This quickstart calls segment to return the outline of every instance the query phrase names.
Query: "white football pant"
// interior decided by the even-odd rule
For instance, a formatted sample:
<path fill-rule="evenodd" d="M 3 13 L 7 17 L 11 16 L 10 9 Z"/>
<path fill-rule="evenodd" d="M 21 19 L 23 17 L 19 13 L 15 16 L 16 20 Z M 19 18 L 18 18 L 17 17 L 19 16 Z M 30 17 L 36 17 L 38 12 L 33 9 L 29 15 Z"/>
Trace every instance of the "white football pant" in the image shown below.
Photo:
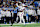
<path fill-rule="evenodd" d="M 22 20 L 24 24 L 25 22 L 25 21 L 23 17 L 24 13 L 25 12 L 18 12 L 18 16 L 20 17 L 20 24 Z"/>

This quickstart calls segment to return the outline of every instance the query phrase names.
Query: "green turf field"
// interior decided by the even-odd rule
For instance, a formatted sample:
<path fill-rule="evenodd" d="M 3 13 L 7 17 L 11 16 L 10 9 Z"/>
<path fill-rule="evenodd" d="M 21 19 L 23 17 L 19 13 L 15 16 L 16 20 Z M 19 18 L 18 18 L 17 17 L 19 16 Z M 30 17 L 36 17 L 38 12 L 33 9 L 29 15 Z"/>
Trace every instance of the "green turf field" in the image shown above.
<path fill-rule="evenodd" d="M 40 27 L 40 23 L 33 23 L 31 24 L 25 24 L 27 25 L 21 24 L 13 24 L 13 26 L 9 26 L 11 25 L 9 24 L 0 25 L 0 27 Z"/>

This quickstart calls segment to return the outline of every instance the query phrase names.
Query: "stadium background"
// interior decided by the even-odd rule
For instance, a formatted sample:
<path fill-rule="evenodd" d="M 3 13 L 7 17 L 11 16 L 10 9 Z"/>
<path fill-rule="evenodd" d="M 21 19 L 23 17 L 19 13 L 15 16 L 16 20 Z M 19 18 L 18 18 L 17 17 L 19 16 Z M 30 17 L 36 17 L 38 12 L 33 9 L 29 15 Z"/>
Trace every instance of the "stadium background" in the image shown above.
<path fill-rule="evenodd" d="M 40 27 L 40 21 L 39 23 L 31 24 L 26 24 L 26 26 L 22 25 L 24 24 L 20 25 L 22 24 L 16 25 L 12 25 L 15 26 L 26 27 Z M 10 25 L 4 25 L 0 25 L 2 27 L 3 26 L 7 27 L 8 26 L 10 27 Z M 16 1 L 18 0 L 14 0 L 12 1 Z M 30 0 L 28 1 L 32 1 L 34 0 Z M 6 0 L 1 0 L 4 1 Z M 27 1 L 29 0 L 24 0 Z M 10 1 L 12 0 L 8 0 Z M 27 14 L 26 16 L 28 16 Z M 20 1 L 21 0 L 19 0 L 19 1 Z M 35 1 L 36 1 L 37 0 L 35 0 Z"/>

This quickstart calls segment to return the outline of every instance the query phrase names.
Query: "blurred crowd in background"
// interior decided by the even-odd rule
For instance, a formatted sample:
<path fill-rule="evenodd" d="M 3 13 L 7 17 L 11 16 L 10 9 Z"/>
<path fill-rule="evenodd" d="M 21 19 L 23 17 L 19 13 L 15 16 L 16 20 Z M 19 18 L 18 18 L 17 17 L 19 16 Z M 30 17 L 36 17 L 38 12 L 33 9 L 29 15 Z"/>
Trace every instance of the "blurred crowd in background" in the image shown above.
<path fill-rule="evenodd" d="M 40 1 L 37 1 L 35 2 L 35 0 L 20 0 L 18 1 L 18 0 L 0 0 L 0 8 L 3 8 L 4 6 L 6 8 L 8 7 L 8 8 L 13 8 L 14 5 L 15 3 L 18 4 L 20 2 L 20 3 L 24 2 L 25 5 L 29 6 L 29 5 L 34 5 L 35 4 L 36 5 L 36 4 L 39 4 L 40 5 L 40 3 L 39 3 Z M 14 2 L 15 1 L 15 2 Z M 35 2 L 35 3 L 34 2 Z"/>
<path fill-rule="evenodd" d="M 11 21 L 8 20 L 8 17 L 11 16 L 9 19 L 12 18 L 14 16 L 13 13 L 18 13 L 13 10 L 18 9 L 14 7 L 18 7 L 18 4 L 20 4 L 20 6 L 24 6 L 28 12 L 28 10 L 35 10 L 35 11 L 32 11 L 32 13 L 34 13 L 32 16 L 31 11 L 29 11 L 29 13 L 25 11 L 24 11 L 24 18 L 26 23 L 28 22 L 40 22 L 40 1 L 36 1 L 36 0 L 0 0 L 0 18 L 1 18 L 0 23 L 4 23 L 7 22 L 7 21 L 5 21 L 5 18 L 7 18 L 6 20 L 8 20 L 8 21 L 10 23 Z M 7 15 L 6 15 L 7 17 L 4 17 L 5 15 L 1 15 L 1 13 L 3 12 L 3 14 L 5 13 L 3 11 L 5 11 Z M 4 10 L 1 12 L 1 10 Z M 8 12 L 9 10 L 10 12 Z M 11 14 L 9 15 L 9 14 Z M 3 16 L 1 17 L 1 16 Z M 16 10 L 17 11 L 17 10 Z M 11 13 L 12 13 L 12 14 Z M 18 16 L 17 17 L 18 17 Z M 19 22 L 19 21 L 18 22 Z"/>

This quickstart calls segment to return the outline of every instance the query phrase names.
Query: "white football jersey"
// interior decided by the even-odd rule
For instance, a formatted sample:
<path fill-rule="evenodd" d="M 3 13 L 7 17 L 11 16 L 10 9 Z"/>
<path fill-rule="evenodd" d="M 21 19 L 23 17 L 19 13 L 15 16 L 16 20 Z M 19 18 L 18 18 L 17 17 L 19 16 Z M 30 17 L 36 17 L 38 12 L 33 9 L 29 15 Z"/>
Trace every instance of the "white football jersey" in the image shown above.
<path fill-rule="evenodd" d="M 30 15 L 35 16 L 36 14 L 35 10 L 29 10 L 26 12 Z"/>
<path fill-rule="evenodd" d="M 11 15 L 10 11 L 6 11 L 6 17 L 11 17 Z"/>
<path fill-rule="evenodd" d="M 5 17 L 6 13 L 5 11 L 1 10 L 1 13 L 2 17 Z"/>
<path fill-rule="evenodd" d="M 40 14 L 40 10 L 38 8 L 37 13 L 39 16 Z"/>
<path fill-rule="evenodd" d="M 18 6 L 20 8 L 17 10 L 22 11 L 24 11 L 22 10 L 26 7 Z"/>

